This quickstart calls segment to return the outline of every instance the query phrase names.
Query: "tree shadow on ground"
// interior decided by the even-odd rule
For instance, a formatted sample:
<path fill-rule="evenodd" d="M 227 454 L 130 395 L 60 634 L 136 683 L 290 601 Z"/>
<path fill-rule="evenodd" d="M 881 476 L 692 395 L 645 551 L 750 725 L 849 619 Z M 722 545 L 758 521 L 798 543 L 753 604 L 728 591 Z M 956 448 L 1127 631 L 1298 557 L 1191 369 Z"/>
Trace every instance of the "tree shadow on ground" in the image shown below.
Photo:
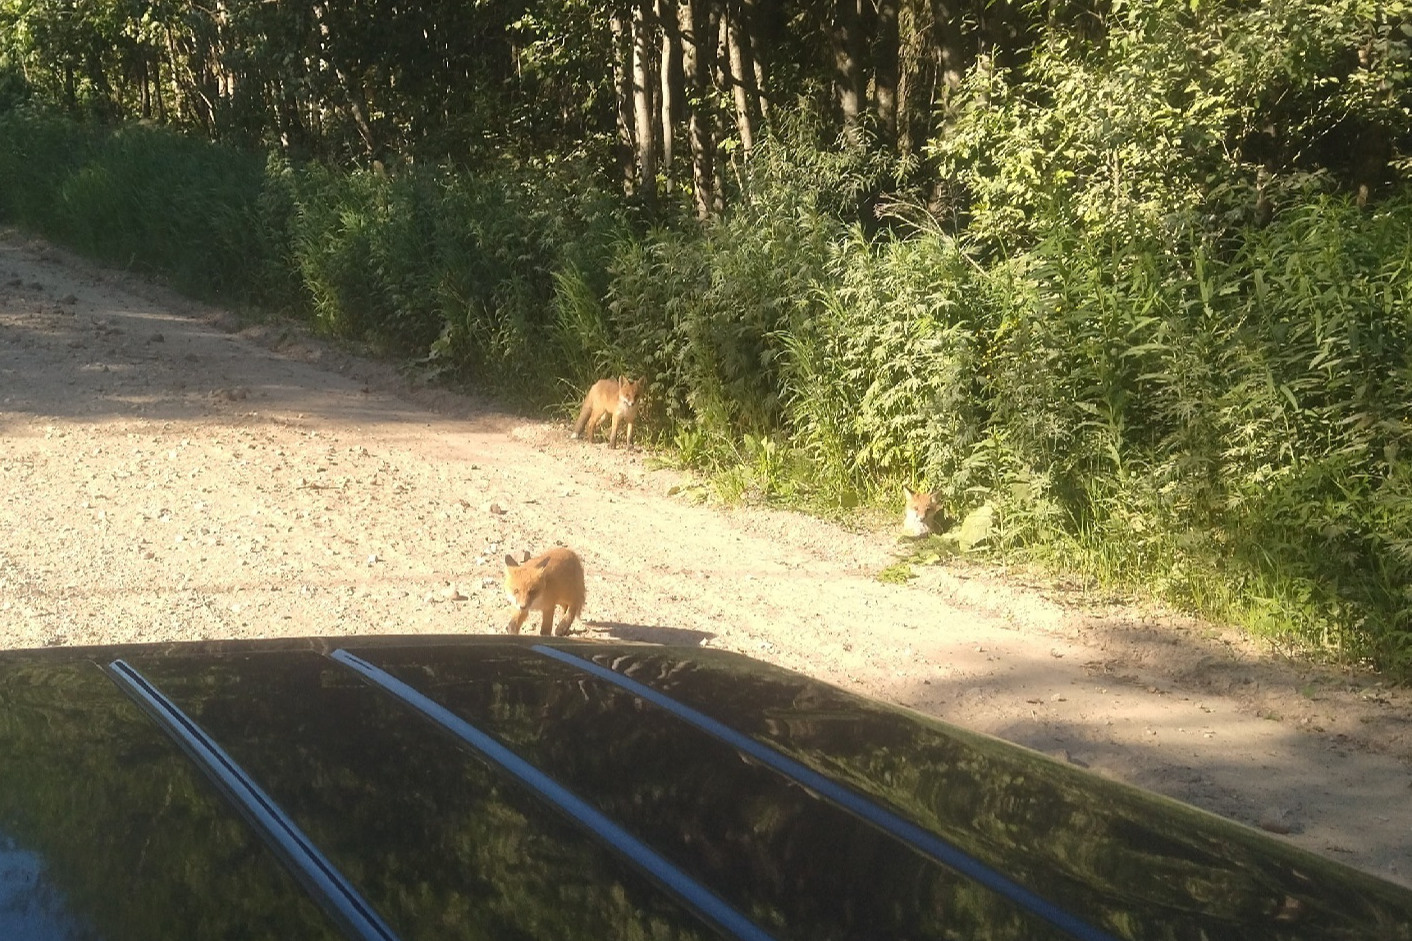
<path fill-rule="evenodd" d="M 697 630 L 606 621 L 583 621 L 584 626 L 622 640 L 652 643 L 673 646 L 683 646 L 698 647 L 716 636 L 714 633 Z"/>

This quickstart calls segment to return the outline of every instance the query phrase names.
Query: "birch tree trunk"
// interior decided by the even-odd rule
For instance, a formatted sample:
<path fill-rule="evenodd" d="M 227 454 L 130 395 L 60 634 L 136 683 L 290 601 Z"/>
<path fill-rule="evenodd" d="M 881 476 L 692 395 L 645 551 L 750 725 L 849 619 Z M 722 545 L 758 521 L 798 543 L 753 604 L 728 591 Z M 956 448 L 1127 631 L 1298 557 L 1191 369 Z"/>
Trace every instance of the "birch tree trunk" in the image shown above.
<path fill-rule="evenodd" d="M 900 50 L 899 17 L 899 0 L 876 0 L 876 41 L 874 59 L 874 77 L 875 103 L 879 132 L 886 143 L 893 144 L 897 139 L 897 118 Z"/>
<path fill-rule="evenodd" d="M 740 6 L 727 7 L 723 23 L 728 53 L 728 79 L 734 98 L 737 126 L 743 154 L 747 157 L 753 152 L 755 132 L 754 107 L 755 90 L 754 71 L 744 39 L 745 34 L 742 28 Z"/>
<path fill-rule="evenodd" d="M 860 59 L 861 51 L 861 0 L 836 0 L 832 37 L 835 69 L 835 83 L 845 137 L 857 143 L 860 126 L 862 87 Z"/>
<path fill-rule="evenodd" d="M 725 6 L 726 0 L 710 0 L 715 18 L 712 24 L 711 40 L 714 47 L 712 79 L 716 89 L 725 94 L 730 88 L 728 29 Z M 712 212 L 718 215 L 724 211 L 725 179 L 725 168 L 728 155 L 726 145 L 729 134 L 726 123 L 728 119 L 723 108 L 713 114 L 714 123 L 715 151 L 712 164 L 713 180 L 712 190 L 713 196 Z"/>
<path fill-rule="evenodd" d="M 675 129 L 683 96 L 683 50 L 681 32 L 679 24 L 680 8 L 677 0 L 659 0 L 657 12 L 662 34 L 660 61 L 660 104 L 662 149 L 661 154 L 661 167 L 669 182 L 673 178 Z"/>
<path fill-rule="evenodd" d="M 657 163 L 655 118 L 652 99 L 654 71 L 652 65 L 653 38 L 651 32 L 653 21 L 648 5 L 653 0 L 637 0 L 633 9 L 633 84 L 639 194 L 649 206 L 655 204 Z"/>
<path fill-rule="evenodd" d="M 744 44 L 752 66 L 755 114 L 762 119 L 767 119 L 769 115 L 769 104 L 766 92 L 767 87 L 764 48 L 760 35 L 759 5 L 756 0 L 740 0 L 741 9 L 743 14 L 742 22 L 744 29 Z"/>
<path fill-rule="evenodd" d="M 636 174 L 634 128 L 634 99 L 631 72 L 633 42 L 629 25 L 620 11 L 616 9 L 610 14 L 610 26 L 613 44 L 612 61 L 615 92 L 616 127 L 617 137 L 616 156 L 625 196 L 632 197 L 636 192 Z"/>
<path fill-rule="evenodd" d="M 678 9 L 683 58 L 683 68 L 688 88 L 689 110 L 688 133 L 692 156 L 692 182 L 696 218 L 703 221 L 715 214 L 715 114 L 712 78 L 714 74 L 718 8 L 715 0 L 687 0 Z"/>

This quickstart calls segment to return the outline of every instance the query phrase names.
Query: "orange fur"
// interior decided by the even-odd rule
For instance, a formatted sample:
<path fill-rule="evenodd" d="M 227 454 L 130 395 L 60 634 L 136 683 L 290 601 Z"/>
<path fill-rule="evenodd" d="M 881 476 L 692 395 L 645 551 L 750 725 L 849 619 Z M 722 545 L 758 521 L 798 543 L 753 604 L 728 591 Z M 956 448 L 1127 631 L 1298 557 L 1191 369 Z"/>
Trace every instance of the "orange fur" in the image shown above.
<path fill-rule="evenodd" d="M 913 491 L 904 485 L 903 490 L 905 499 L 903 528 L 911 535 L 920 537 L 932 533 L 933 517 L 940 505 L 933 493 L 923 491 Z"/>
<path fill-rule="evenodd" d="M 602 379 L 595 383 L 585 396 L 573 434 L 574 438 L 584 437 L 591 442 L 594 430 L 610 415 L 612 420 L 608 442 L 610 447 L 616 447 L 616 440 L 620 424 L 626 424 L 626 446 L 631 449 L 635 418 L 638 407 L 638 400 L 646 384 L 645 380 L 628 380 L 625 376 L 617 379 Z"/>
<path fill-rule="evenodd" d="M 536 557 L 517 562 L 510 554 L 505 556 L 505 587 L 507 596 L 515 610 L 508 626 L 509 633 L 518 635 L 530 612 L 539 610 L 542 614 L 541 635 L 564 635 L 581 612 L 586 596 L 584 573 L 581 561 L 573 551 L 564 547 L 554 547 Z M 565 607 L 565 614 L 555 630 L 553 623 L 556 606 Z"/>

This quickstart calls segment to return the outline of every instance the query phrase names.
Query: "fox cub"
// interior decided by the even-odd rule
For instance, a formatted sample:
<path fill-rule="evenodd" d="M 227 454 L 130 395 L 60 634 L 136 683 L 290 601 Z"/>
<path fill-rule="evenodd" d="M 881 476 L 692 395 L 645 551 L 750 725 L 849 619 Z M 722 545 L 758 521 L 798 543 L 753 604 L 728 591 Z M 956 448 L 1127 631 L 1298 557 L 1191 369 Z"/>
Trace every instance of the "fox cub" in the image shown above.
<path fill-rule="evenodd" d="M 509 633 L 517 635 L 531 611 L 542 612 L 541 635 L 565 635 L 583 607 L 586 596 L 584 572 L 580 558 L 567 547 L 555 547 L 532 559 L 527 552 L 519 563 L 510 554 L 505 556 L 505 587 L 507 596 L 515 610 L 508 626 Z M 565 615 L 554 631 L 553 620 L 556 606 L 565 607 Z"/>
<path fill-rule="evenodd" d="M 916 537 L 922 537 L 933 533 L 934 517 L 940 505 L 933 493 L 922 491 L 913 491 L 904 485 L 904 519 L 902 527 L 907 534 Z"/>
<path fill-rule="evenodd" d="M 609 414 L 612 419 L 608 442 L 610 447 L 616 447 L 616 440 L 620 424 L 626 423 L 626 445 L 631 448 L 638 399 L 645 386 L 645 380 L 628 380 L 625 376 L 614 379 L 602 379 L 595 383 L 585 396 L 573 434 L 574 438 L 584 437 L 591 442 L 594 431 Z"/>

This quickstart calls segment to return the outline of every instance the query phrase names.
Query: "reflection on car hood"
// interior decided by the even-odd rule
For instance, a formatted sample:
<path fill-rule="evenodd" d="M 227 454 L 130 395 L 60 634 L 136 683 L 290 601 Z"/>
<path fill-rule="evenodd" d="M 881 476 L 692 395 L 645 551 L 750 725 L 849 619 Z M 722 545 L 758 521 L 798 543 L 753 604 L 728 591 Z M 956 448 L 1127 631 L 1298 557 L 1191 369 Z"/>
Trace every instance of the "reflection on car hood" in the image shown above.
<path fill-rule="evenodd" d="M 1412 893 L 1248 829 L 1007 744 L 862 698 L 741 656 L 701 649 L 499 637 L 237 642 L 0 653 L 0 939 L 460 938 L 1101 939 L 1412 938 Z"/>

